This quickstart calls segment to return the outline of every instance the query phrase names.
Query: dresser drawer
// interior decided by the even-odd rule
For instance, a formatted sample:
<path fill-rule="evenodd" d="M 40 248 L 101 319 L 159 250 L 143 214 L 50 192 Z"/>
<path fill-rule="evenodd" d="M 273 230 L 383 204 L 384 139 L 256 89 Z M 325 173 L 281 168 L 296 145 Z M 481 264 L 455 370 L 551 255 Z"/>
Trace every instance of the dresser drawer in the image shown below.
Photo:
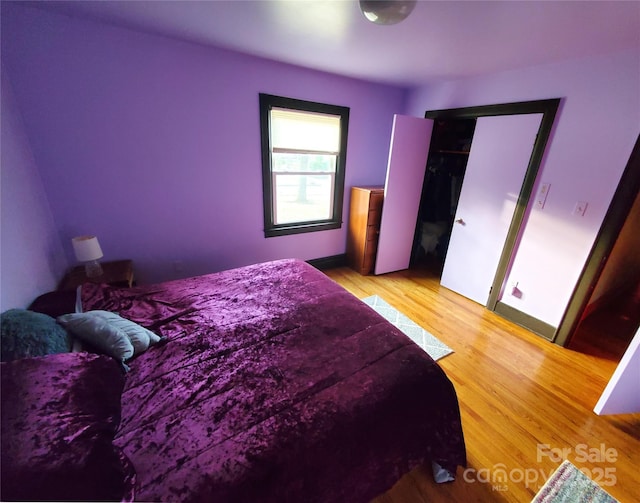
<path fill-rule="evenodd" d="M 373 192 L 370 197 L 368 217 L 368 226 L 376 227 L 377 231 L 379 231 L 379 226 L 380 226 L 383 202 L 383 192 L 382 191 L 378 192 Z"/>
<path fill-rule="evenodd" d="M 377 191 L 372 191 L 370 197 L 370 209 L 374 209 L 380 211 L 381 211 L 383 201 L 384 197 L 384 193 L 383 190 L 375 190 Z"/>
<path fill-rule="evenodd" d="M 379 234 L 379 225 L 369 225 L 368 227 L 367 225 L 366 237 L 366 241 L 377 241 Z"/>
<path fill-rule="evenodd" d="M 379 226 L 381 219 L 381 215 L 382 211 L 381 207 L 377 209 L 370 209 L 368 213 L 368 219 L 367 217 L 368 225 L 370 225 Z"/>

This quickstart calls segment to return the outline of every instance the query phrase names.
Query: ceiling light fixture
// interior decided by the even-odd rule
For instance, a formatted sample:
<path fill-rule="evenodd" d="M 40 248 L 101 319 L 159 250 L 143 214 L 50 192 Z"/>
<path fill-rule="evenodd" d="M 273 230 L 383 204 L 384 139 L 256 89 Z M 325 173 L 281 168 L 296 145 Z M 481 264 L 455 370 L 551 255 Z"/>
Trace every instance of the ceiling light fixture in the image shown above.
<path fill-rule="evenodd" d="M 360 8 L 366 19 L 373 23 L 383 25 L 390 25 L 398 23 L 407 18 L 413 10 L 416 4 L 416 0 L 359 0 Z"/>

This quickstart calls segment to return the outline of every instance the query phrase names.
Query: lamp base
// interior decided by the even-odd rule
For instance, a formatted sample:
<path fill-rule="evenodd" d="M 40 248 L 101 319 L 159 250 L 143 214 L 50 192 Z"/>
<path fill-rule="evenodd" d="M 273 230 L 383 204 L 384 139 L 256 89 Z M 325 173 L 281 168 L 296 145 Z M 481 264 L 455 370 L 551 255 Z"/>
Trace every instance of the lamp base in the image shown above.
<path fill-rule="evenodd" d="M 85 263 L 85 272 L 88 278 L 95 278 L 99 277 L 103 275 L 103 270 L 101 266 L 97 260 L 92 260 L 94 261 L 89 261 Z"/>

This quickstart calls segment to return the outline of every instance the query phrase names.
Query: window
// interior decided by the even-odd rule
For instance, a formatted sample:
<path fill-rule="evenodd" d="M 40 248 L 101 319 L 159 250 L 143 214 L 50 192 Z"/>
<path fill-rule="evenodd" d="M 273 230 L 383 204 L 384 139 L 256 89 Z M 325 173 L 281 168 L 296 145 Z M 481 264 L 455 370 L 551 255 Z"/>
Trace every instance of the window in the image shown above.
<path fill-rule="evenodd" d="M 260 94 L 260 111 L 262 146 L 265 237 L 340 228 L 342 223 L 342 209 L 349 108 L 292 99 L 264 94 Z"/>

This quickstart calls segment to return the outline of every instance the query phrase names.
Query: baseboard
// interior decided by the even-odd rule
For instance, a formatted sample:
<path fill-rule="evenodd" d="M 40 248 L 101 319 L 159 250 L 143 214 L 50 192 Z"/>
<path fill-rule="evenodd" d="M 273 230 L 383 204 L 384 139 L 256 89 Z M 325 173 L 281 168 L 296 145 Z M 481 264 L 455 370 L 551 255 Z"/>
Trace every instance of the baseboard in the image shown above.
<path fill-rule="evenodd" d="M 341 254 L 332 256 L 308 260 L 306 262 L 320 270 L 325 270 L 340 267 L 347 266 L 347 259 L 346 254 Z"/>
<path fill-rule="evenodd" d="M 498 302 L 495 308 L 495 312 L 505 318 L 541 336 L 550 341 L 554 340 L 557 328 L 551 325 L 510 306 L 502 302 Z"/>

